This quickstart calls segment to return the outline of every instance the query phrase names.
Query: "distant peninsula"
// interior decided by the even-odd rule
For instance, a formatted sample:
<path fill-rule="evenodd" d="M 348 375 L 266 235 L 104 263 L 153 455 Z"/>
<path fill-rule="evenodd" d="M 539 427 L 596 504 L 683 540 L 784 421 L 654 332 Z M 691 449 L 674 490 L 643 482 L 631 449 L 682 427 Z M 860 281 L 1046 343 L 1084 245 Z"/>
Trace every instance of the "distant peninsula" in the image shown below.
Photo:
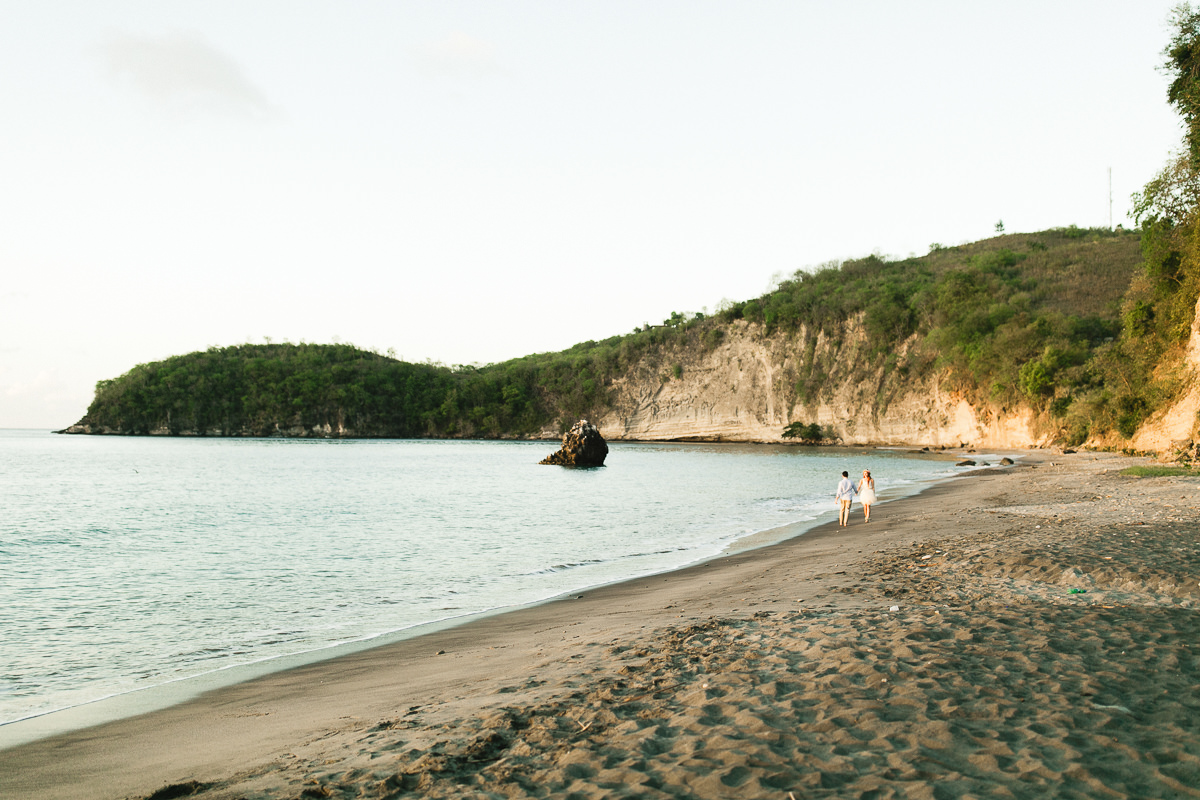
<path fill-rule="evenodd" d="M 1178 374 L 1166 383 L 1157 366 L 1170 358 L 1185 360 L 1194 313 L 1171 321 L 1165 295 L 1146 265 L 1139 232 L 1068 227 L 950 247 L 934 245 L 925 256 L 893 260 L 874 256 L 798 272 L 761 297 L 728 304 L 712 315 L 673 312 L 659 325 L 549 353 L 483 366 L 416 365 L 344 344 L 244 344 L 182 355 L 135 367 L 116 379 L 101 381 L 87 413 L 66 433 L 189 436 L 556 438 L 578 418 L 592 419 L 609 440 L 785 441 L 789 432 L 844 443 L 1025 446 L 1040 444 L 1127 446 L 1187 389 Z"/>

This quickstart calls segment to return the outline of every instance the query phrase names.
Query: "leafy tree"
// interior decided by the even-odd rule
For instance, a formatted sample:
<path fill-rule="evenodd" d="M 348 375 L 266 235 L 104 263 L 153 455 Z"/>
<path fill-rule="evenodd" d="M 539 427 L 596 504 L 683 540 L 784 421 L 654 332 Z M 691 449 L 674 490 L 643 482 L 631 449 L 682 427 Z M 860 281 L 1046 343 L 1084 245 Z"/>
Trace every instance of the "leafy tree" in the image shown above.
<path fill-rule="evenodd" d="M 1174 31 L 1161 67 L 1169 76 L 1168 100 L 1184 121 L 1183 149 L 1133 198 L 1133 216 L 1140 226 L 1144 273 L 1133 281 L 1121 307 L 1121 336 L 1109 346 L 1100 349 L 1090 366 L 1093 388 L 1082 403 L 1090 416 L 1089 431 L 1115 430 L 1127 437 L 1134 433 L 1147 416 L 1167 401 L 1175 389 L 1171 370 L 1159 370 L 1160 365 L 1178 363 L 1182 346 L 1190 332 L 1200 291 L 1200 81 L 1200 13 L 1183 3 L 1173 10 L 1170 21 Z"/>
<path fill-rule="evenodd" d="M 819 442 L 825 438 L 825 433 L 821 426 L 817 423 L 807 423 L 795 422 L 788 425 L 782 433 L 783 438 L 798 439 L 804 442 Z"/>
<path fill-rule="evenodd" d="M 1200 12 L 1192 8 L 1190 3 L 1182 3 L 1174 9 L 1169 20 L 1175 32 L 1164 53 L 1165 61 L 1162 68 L 1172 78 L 1168 91 L 1168 100 L 1184 120 L 1188 159 L 1193 167 L 1200 165 Z"/>

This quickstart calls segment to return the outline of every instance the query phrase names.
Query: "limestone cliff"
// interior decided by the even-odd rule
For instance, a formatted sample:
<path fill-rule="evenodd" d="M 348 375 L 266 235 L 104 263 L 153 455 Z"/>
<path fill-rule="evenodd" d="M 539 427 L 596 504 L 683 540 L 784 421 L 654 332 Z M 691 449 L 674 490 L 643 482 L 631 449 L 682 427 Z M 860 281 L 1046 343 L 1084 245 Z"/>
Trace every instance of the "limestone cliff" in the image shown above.
<path fill-rule="evenodd" d="M 779 442 L 789 422 L 815 422 L 834 432 L 843 444 L 923 445 L 930 446 L 969 444 L 988 447 L 1019 448 L 1046 444 L 1049 436 L 1036 430 L 1034 413 L 1028 408 L 1004 410 L 977 407 L 944 386 L 941 376 L 930 370 L 927 378 L 896 380 L 894 365 L 890 372 L 879 358 L 864 370 L 862 363 L 864 336 L 858 322 L 848 322 L 839 341 L 803 329 L 795 336 L 765 336 L 762 326 L 742 320 L 730 325 L 722 343 L 706 352 L 682 349 L 643 363 L 613 384 L 613 410 L 601 417 L 597 425 L 606 439 Z M 815 361 L 828 374 L 814 400 L 806 403 L 797 394 L 796 383 Z M 896 350 L 901 365 L 913 342 L 898 343 Z"/>

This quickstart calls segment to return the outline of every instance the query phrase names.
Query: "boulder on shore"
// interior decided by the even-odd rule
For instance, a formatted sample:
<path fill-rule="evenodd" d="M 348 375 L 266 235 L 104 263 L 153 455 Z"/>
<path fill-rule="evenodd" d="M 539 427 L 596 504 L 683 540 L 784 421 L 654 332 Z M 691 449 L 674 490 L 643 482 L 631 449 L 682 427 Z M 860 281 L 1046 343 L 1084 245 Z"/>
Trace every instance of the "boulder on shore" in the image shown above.
<path fill-rule="evenodd" d="M 586 420 L 579 420 L 563 435 L 562 448 L 541 461 L 541 464 L 568 466 L 603 466 L 609 447 L 597 428 Z"/>

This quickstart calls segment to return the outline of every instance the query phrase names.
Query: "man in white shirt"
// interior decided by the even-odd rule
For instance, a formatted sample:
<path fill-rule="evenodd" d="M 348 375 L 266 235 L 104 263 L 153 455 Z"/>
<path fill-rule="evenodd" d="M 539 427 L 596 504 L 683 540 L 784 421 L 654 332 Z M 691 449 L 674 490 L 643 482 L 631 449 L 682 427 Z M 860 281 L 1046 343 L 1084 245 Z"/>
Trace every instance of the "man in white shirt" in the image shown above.
<path fill-rule="evenodd" d="M 838 485 L 835 498 L 839 505 L 839 525 L 843 527 L 847 527 L 850 514 L 851 503 L 856 492 L 854 485 L 849 479 L 847 471 L 842 471 L 842 479 Z"/>

